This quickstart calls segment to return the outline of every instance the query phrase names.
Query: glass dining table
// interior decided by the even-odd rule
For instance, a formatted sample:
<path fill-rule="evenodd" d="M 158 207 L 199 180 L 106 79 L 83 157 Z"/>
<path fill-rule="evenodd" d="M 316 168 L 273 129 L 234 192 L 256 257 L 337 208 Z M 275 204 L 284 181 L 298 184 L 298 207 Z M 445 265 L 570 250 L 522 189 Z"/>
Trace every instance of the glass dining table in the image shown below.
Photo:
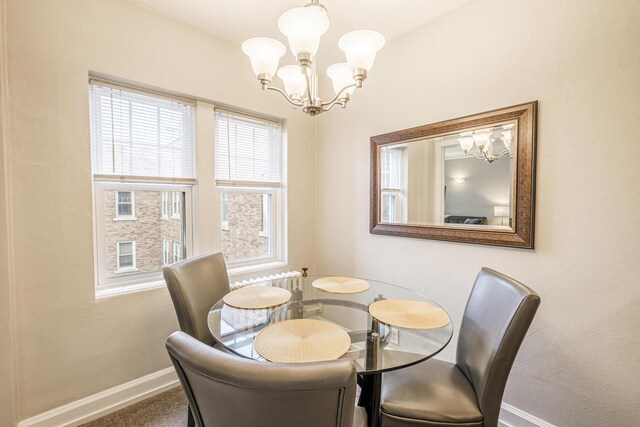
<path fill-rule="evenodd" d="M 369 304 L 386 299 L 395 299 L 427 302 L 439 308 L 436 303 L 418 293 L 402 287 L 374 280 L 364 279 L 369 285 L 369 289 L 355 293 L 333 293 L 313 287 L 313 281 L 330 276 L 299 276 L 265 281 L 251 286 L 270 286 L 284 288 L 291 292 L 291 299 L 283 305 L 265 309 L 239 309 L 226 305 L 222 299 L 212 306 L 208 316 L 208 323 L 211 334 L 223 347 L 240 356 L 260 361 L 267 361 L 254 349 L 254 341 L 258 333 L 271 324 L 294 319 L 313 319 L 329 321 L 338 325 L 347 332 L 351 340 L 350 349 L 341 357 L 351 359 L 356 367 L 361 393 L 358 404 L 366 408 L 370 426 L 378 426 L 382 373 L 408 367 L 432 357 L 445 348 L 452 338 L 453 328 L 451 321 L 445 326 L 433 329 L 414 329 L 391 326 L 380 322 L 369 313 Z"/>

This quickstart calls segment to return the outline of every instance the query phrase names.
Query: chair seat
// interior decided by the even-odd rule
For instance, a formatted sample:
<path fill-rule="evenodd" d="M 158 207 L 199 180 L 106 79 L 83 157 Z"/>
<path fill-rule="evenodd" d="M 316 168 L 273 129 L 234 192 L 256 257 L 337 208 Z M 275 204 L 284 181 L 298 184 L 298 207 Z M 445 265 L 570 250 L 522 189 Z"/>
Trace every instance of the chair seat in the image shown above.
<path fill-rule="evenodd" d="M 453 364 L 433 359 L 408 368 L 383 374 L 381 401 L 381 419 L 383 427 L 410 426 L 432 426 L 455 425 L 469 427 L 483 426 L 483 416 L 478 406 L 474 389 L 462 372 Z"/>

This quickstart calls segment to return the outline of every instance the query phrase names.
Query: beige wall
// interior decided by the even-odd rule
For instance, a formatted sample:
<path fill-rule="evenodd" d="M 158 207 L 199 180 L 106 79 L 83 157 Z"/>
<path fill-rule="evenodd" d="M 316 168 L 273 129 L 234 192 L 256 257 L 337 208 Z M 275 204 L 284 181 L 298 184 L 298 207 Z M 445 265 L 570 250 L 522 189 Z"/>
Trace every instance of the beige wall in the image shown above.
<path fill-rule="evenodd" d="M 455 325 L 459 326 L 465 302 L 476 274 L 482 265 L 492 267 L 523 281 L 541 293 L 542 306 L 519 355 L 508 384 L 505 401 L 560 426 L 635 426 L 640 418 L 640 386 L 639 334 L 640 272 L 640 173 L 637 166 L 640 161 L 640 26 L 640 3 L 636 0 L 476 0 L 389 43 L 381 53 L 363 90 L 356 93 L 348 108 L 320 116 L 318 144 L 318 270 L 391 281 L 422 292 L 440 302 L 452 314 Z M 540 101 L 537 185 L 536 251 L 529 251 L 369 235 L 369 136 L 503 107 L 536 99 Z M 442 357 L 452 360 L 455 348 L 452 343 Z"/>
<path fill-rule="evenodd" d="M 2 227 L 0 231 L 0 426 L 15 426 L 14 399 L 14 383 L 13 366 L 14 362 L 13 327 L 13 320 L 12 285 L 9 268 L 9 216 L 8 207 L 9 189 L 7 185 L 8 148 L 9 136 L 7 124 L 9 116 L 8 111 L 8 96 L 6 60 L 6 16 L 5 12 L 6 0 L 0 0 L 0 223 Z"/>
<path fill-rule="evenodd" d="M 166 289 L 95 301 L 92 235 L 92 197 L 87 73 L 91 70 L 288 119 L 288 223 L 290 268 L 314 267 L 315 123 L 289 107 L 274 93 L 261 93 L 247 60 L 238 47 L 216 39 L 134 5 L 117 0 L 8 0 L 9 76 L 12 142 L 10 159 L 17 304 L 19 415 L 20 420 L 169 366 L 163 340 L 178 327 L 171 302 Z"/>

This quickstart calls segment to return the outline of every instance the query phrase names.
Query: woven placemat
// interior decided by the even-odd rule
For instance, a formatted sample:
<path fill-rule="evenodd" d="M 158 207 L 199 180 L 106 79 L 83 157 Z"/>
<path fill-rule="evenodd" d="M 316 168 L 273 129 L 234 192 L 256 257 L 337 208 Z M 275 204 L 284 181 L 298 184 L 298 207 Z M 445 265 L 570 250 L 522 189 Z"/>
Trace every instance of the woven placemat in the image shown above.
<path fill-rule="evenodd" d="M 283 363 L 297 363 L 336 360 L 347 352 L 351 344 L 351 340 L 346 331 L 336 324 L 327 321 L 312 319 L 295 319 L 271 324 L 258 333 L 254 341 L 254 349 L 263 357 L 269 361 Z"/>
<path fill-rule="evenodd" d="M 291 292 L 283 288 L 268 286 L 248 286 L 233 291 L 225 295 L 223 298 L 224 303 L 229 306 L 242 309 L 262 309 L 274 307 L 281 305 L 289 301 L 291 297 Z"/>
<path fill-rule="evenodd" d="M 379 321 L 385 324 L 404 328 L 417 329 L 433 329 L 442 327 L 448 325 L 450 320 L 448 315 L 443 309 L 426 302 L 409 300 L 393 299 L 376 301 L 369 306 L 369 311 L 372 316 Z"/>
<path fill-rule="evenodd" d="M 369 283 L 364 280 L 346 277 L 327 277 L 323 278 L 317 279 L 312 283 L 313 287 L 327 292 L 344 294 L 357 293 L 365 291 L 370 287 Z"/>

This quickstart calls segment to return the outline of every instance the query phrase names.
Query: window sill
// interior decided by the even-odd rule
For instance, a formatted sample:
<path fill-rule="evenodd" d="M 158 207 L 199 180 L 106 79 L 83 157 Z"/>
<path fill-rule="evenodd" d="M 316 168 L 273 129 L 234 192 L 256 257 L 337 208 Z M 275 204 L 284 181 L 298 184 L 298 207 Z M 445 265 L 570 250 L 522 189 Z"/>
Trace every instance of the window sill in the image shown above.
<path fill-rule="evenodd" d="M 122 216 L 120 217 L 116 217 L 112 220 L 117 221 L 137 221 L 137 217 L 128 217 Z"/>
<path fill-rule="evenodd" d="M 166 287 L 165 281 L 161 279 L 142 283 L 111 287 L 103 289 L 96 289 L 95 298 L 98 300 L 122 295 L 142 292 L 154 289 Z"/>
<path fill-rule="evenodd" d="M 287 267 L 287 262 L 281 261 L 270 262 L 261 264 L 244 266 L 238 267 L 232 267 L 227 269 L 228 275 L 229 277 L 233 277 L 238 276 L 249 273 L 257 272 L 267 270 Z"/>
<path fill-rule="evenodd" d="M 148 280 L 148 282 L 109 287 L 102 289 L 97 288 L 95 294 L 95 299 L 100 300 L 130 294 L 138 293 L 160 288 L 166 288 L 166 282 L 162 279 Z M 251 273 L 287 267 L 287 262 L 281 261 L 275 261 L 261 264 L 230 268 L 227 270 L 229 278 L 235 280 L 240 276 Z"/>
<path fill-rule="evenodd" d="M 134 267 L 129 267 L 127 268 L 117 269 L 115 272 L 116 274 L 125 273 L 135 272 L 138 271 L 138 268 Z"/>

